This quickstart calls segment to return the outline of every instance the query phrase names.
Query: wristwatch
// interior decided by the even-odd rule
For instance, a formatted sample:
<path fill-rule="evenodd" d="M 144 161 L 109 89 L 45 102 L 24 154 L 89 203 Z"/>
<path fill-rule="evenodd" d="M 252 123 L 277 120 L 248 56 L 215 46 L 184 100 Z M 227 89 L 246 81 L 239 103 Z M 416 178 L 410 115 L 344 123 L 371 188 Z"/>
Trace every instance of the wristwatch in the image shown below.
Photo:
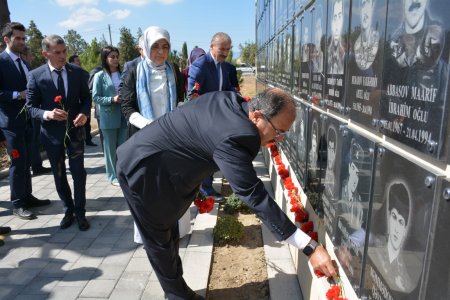
<path fill-rule="evenodd" d="M 311 239 L 309 243 L 305 246 L 303 250 L 302 250 L 304 254 L 308 257 L 312 255 L 315 250 L 319 245 L 315 240 Z"/>

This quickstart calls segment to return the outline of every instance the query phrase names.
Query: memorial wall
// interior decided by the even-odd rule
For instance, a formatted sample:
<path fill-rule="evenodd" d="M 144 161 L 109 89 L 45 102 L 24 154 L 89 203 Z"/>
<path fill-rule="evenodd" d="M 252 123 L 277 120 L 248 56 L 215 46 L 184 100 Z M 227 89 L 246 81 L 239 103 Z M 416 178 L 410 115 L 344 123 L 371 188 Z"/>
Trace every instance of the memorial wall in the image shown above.
<path fill-rule="evenodd" d="M 450 242 L 447 231 L 450 227 L 449 108 L 450 0 L 265 0 L 256 1 L 257 92 L 269 87 L 279 87 L 291 93 L 297 101 L 297 118 L 285 139 L 279 145 L 292 173 L 311 202 L 309 206 L 321 221 L 324 233 L 321 243 L 332 242 L 327 249 L 337 261 L 341 272 L 345 273 L 345 287 L 361 299 L 450 299 Z"/>

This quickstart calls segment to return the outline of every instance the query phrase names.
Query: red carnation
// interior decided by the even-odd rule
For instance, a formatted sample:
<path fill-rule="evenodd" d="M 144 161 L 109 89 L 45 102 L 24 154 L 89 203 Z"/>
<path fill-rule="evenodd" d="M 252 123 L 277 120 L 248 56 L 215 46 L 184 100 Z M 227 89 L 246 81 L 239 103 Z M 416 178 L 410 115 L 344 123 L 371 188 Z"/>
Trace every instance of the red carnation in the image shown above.
<path fill-rule="evenodd" d="M 194 87 L 194 89 L 199 90 L 200 88 L 200 84 L 197 82 L 195 82 Z"/>
<path fill-rule="evenodd" d="M 61 95 L 57 95 L 54 99 L 55 104 L 56 103 L 60 103 L 62 100 L 62 96 Z"/>
<path fill-rule="evenodd" d="M 20 154 L 18 150 L 16 149 L 12 149 L 11 154 L 12 159 L 18 159 L 20 156 Z"/>
<path fill-rule="evenodd" d="M 200 198 L 195 200 L 194 203 L 198 208 L 200 214 L 210 212 L 214 207 L 214 199 L 211 197 L 207 197 L 209 198 L 203 199 Z"/>
<path fill-rule="evenodd" d="M 319 270 L 314 270 L 314 274 L 319 278 L 323 277 L 324 276 L 326 275 Z"/>
<path fill-rule="evenodd" d="M 307 222 L 309 218 L 309 214 L 302 209 L 298 212 L 297 212 L 295 217 L 295 221 L 301 223 Z"/>
<path fill-rule="evenodd" d="M 337 285 L 332 285 L 328 291 L 327 290 L 326 296 L 328 300 L 337 300 L 339 296 L 341 291 L 339 286 Z"/>
<path fill-rule="evenodd" d="M 307 233 L 311 231 L 313 231 L 314 227 L 314 223 L 311 221 L 309 221 L 305 223 L 299 228 L 304 232 Z"/>
<path fill-rule="evenodd" d="M 311 238 L 312 239 L 316 241 L 317 243 L 318 241 L 318 233 L 314 231 L 311 231 L 307 233 Z"/>

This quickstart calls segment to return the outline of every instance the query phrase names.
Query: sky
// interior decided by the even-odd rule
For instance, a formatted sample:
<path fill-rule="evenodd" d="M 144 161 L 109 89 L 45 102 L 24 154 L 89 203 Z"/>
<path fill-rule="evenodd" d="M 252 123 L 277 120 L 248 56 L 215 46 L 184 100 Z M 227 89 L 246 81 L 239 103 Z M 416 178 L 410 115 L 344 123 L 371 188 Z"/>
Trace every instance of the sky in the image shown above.
<path fill-rule="evenodd" d="M 144 31 L 148 26 L 158 26 L 167 29 L 171 37 L 172 49 L 180 52 L 185 41 L 189 51 L 196 46 L 208 50 L 213 34 L 220 31 L 228 33 L 233 42 L 234 59 L 239 52 L 239 44 L 255 42 L 255 0 L 114 0 L 9 0 L 10 19 L 21 23 L 28 27 L 32 19 L 43 35 L 57 34 L 61 36 L 65 35 L 69 29 L 74 29 L 89 43 L 94 38 L 100 40 L 104 36 L 109 43 L 109 34 L 108 25 L 110 25 L 113 45 L 117 46 L 120 36 L 119 28 L 127 27 L 135 37 L 139 27 Z"/>

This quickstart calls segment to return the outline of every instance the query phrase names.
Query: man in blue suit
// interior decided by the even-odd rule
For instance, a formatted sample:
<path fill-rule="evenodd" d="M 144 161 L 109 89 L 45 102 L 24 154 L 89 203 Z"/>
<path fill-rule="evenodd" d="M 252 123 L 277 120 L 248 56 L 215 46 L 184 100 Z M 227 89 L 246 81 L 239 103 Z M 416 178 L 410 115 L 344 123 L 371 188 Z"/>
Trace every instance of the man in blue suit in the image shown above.
<path fill-rule="evenodd" d="M 72 225 L 75 214 L 80 230 L 84 231 L 89 229 L 89 224 L 85 216 L 86 190 L 86 172 L 84 166 L 84 145 L 85 135 L 84 126 L 87 121 L 90 112 L 91 102 L 89 90 L 85 75 L 81 68 L 72 64 L 66 64 L 67 53 L 64 40 L 60 36 L 51 35 L 44 38 L 42 42 L 42 52 L 48 63 L 30 72 L 29 78 L 26 104 L 32 118 L 41 119 L 41 141 L 47 153 L 51 166 L 57 191 L 60 198 L 64 202 L 65 215 L 60 224 L 62 230 Z M 71 174 L 74 182 L 74 196 L 72 199 L 72 193 L 68 183 L 65 164 L 65 150 L 67 152 Z"/>
<path fill-rule="evenodd" d="M 192 100 L 199 96 L 209 92 L 218 91 L 235 91 L 235 90 L 230 81 L 230 73 L 231 71 L 230 64 L 225 61 L 231 48 L 232 41 L 229 35 L 223 32 L 217 32 L 213 37 L 211 41 L 209 53 L 198 58 L 194 62 L 190 67 L 188 75 L 188 96 L 189 100 Z M 213 178 L 211 174 L 202 181 L 201 192 L 207 196 L 214 196 L 217 203 L 223 201 L 223 196 L 215 191 L 212 186 Z"/>
<path fill-rule="evenodd" d="M 20 58 L 20 53 L 25 49 L 25 28 L 22 24 L 15 22 L 5 24 L 2 33 L 3 39 L 7 47 L 5 51 L 0 54 L 0 127 L 6 139 L 7 150 L 11 160 L 9 175 L 11 196 L 11 200 L 13 204 L 13 214 L 22 219 L 34 219 L 35 215 L 27 208 L 47 205 L 51 204 L 49 200 L 39 200 L 32 195 L 30 164 L 28 149 L 31 141 L 31 127 L 28 119 L 26 110 L 24 110 L 28 72 L 31 68 L 25 61 Z"/>

